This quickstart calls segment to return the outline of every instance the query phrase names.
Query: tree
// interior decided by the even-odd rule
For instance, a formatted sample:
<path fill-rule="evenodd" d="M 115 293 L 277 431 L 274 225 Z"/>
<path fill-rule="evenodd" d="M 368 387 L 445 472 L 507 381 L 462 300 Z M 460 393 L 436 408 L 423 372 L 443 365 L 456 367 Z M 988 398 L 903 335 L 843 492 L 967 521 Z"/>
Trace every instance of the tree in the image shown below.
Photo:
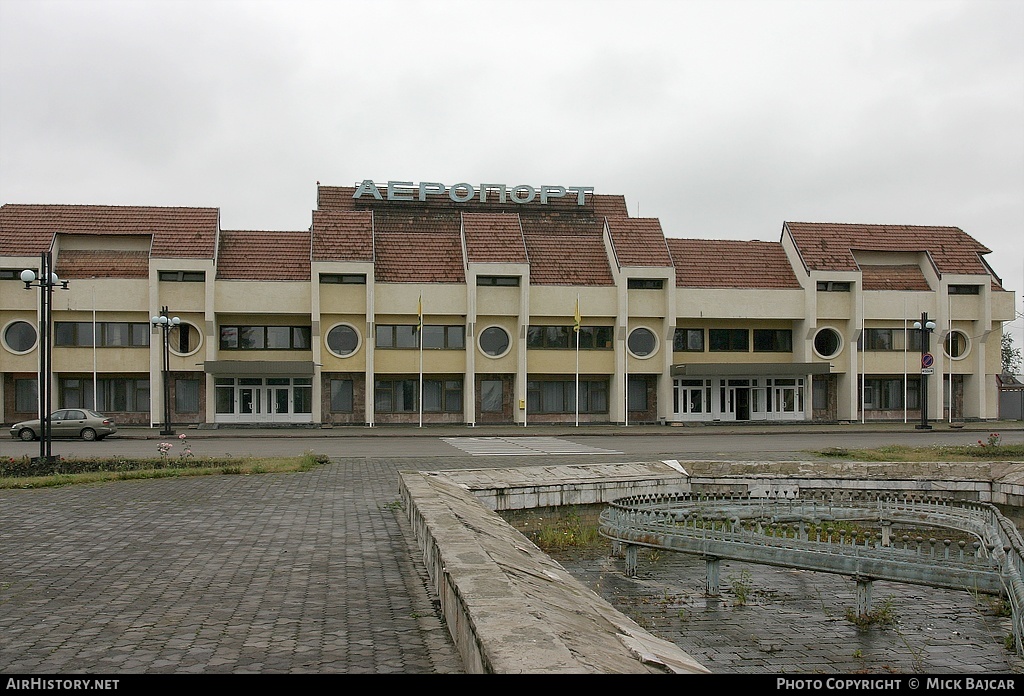
<path fill-rule="evenodd" d="M 1021 367 L 1021 349 L 1013 347 L 1013 338 L 1011 333 L 1003 333 L 1001 336 L 1001 354 L 1002 368 L 1004 372 L 1012 374 L 1019 374 Z"/>

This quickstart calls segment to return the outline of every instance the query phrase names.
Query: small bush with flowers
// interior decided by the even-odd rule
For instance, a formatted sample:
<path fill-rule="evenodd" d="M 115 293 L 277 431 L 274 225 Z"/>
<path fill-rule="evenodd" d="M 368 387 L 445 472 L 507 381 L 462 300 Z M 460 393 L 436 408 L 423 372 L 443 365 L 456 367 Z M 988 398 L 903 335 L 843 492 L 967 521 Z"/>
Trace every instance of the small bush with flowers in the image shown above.
<path fill-rule="evenodd" d="M 987 438 L 986 441 L 978 440 L 978 445 L 983 448 L 989 447 L 994 448 L 999 447 L 1001 440 L 999 433 L 990 433 Z"/>

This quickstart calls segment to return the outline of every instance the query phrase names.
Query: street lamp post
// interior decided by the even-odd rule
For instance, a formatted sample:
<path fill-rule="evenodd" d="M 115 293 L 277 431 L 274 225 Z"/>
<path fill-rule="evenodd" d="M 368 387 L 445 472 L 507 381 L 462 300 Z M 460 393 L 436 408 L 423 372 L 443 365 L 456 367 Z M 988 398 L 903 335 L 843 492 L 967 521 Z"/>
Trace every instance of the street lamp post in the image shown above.
<path fill-rule="evenodd" d="M 163 306 L 159 316 L 152 317 L 151 322 L 153 326 L 161 329 L 163 337 L 163 364 L 162 379 L 163 395 L 164 427 L 160 434 L 166 436 L 175 435 L 171 426 L 170 413 L 169 356 L 169 331 L 180 324 L 180 318 L 176 316 L 170 317 L 167 306 Z"/>
<path fill-rule="evenodd" d="M 68 281 L 61 281 L 53 271 L 52 252 L 42 252 L 40 259 L 40 271 L 38 278 L 33 270 L 26 269 L 19 275 L 27 290 L 38 286 L 41 291 L 40 314 L 40 334 L 39 339 L 40 353 L 38 377 L 38 383 L 40 422 L 40 450 L 39 461 L 48 463 L 53 461 L 52 449 L 51 390 L 52 358 L 51 347 L 52 325 L 52 295 L 54 287 L 68 290 Z"/>
<path fill-rule="evenodd" d="M 930 334 L 936 327 L 935 321 L 929 321 L 927 312 L 923 312 L 920 321 L 914 321 L 913 328 L 921 332 L 921 388 L 920 393 L 921 421 L 915 428 L 925 430 L 932 428 L 928 423 L 928 377 L 933 371 L 933 357 L 930 351 Z"/>

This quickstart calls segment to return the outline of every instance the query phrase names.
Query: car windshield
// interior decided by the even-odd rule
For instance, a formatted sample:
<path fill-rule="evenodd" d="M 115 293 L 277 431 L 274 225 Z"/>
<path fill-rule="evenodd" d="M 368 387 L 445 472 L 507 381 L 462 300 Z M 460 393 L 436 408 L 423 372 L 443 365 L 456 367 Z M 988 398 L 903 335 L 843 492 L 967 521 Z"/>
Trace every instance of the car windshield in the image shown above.
<path fill-rule="evenodd" d="M 93 418 L 94 418 L 102 419 L 106 417 L 102 414 L 95 412 L 96 411 L 87 410 L 87 413 Z"/>

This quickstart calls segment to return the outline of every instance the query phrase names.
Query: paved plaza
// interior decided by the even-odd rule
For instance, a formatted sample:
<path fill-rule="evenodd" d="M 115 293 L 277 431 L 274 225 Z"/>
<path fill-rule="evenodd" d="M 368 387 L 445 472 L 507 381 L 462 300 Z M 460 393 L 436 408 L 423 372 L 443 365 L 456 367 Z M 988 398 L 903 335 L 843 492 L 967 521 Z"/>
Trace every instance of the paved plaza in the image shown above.
<path fill-rule="evenodd" d="M 24 675 L 109 674 L 457 674 L 465 672 L 441 617 L 399 499 L 398 470 L 412 468 L 409 459 L 338 457 L 308 473 L 190 477 L 117 482 L 44 489 L 0 491 L 0 673 Z M 680 556 L 641 566 L 638 579 L 624 578 L 614 559 L 602 556 L 583 562 L 565 561 L 567 568 L 644 627 L 669 639 L 717 673 L 961 673 L 1023 673 L 1019 661 L 1002 646 L 1008 620 L 985 615 L 969 595 L 899 585 L 876 589 L 876 598 L 892 597 L 899 630 L 856 631 L 839 613 L 853 586 L 845 579 L 790 571 L 753 569 L 754 599 L 743 608 L 700 596 L 701 569 Z M 417 460 L 414 468 L 425 470 L 480 468 L 484 458 L 467 456 Z M 494 466 L 537 466 L 537 457 L 500 456 Z M 576 463 L 580 454 L 546 456 L 545 463 Z"/>

